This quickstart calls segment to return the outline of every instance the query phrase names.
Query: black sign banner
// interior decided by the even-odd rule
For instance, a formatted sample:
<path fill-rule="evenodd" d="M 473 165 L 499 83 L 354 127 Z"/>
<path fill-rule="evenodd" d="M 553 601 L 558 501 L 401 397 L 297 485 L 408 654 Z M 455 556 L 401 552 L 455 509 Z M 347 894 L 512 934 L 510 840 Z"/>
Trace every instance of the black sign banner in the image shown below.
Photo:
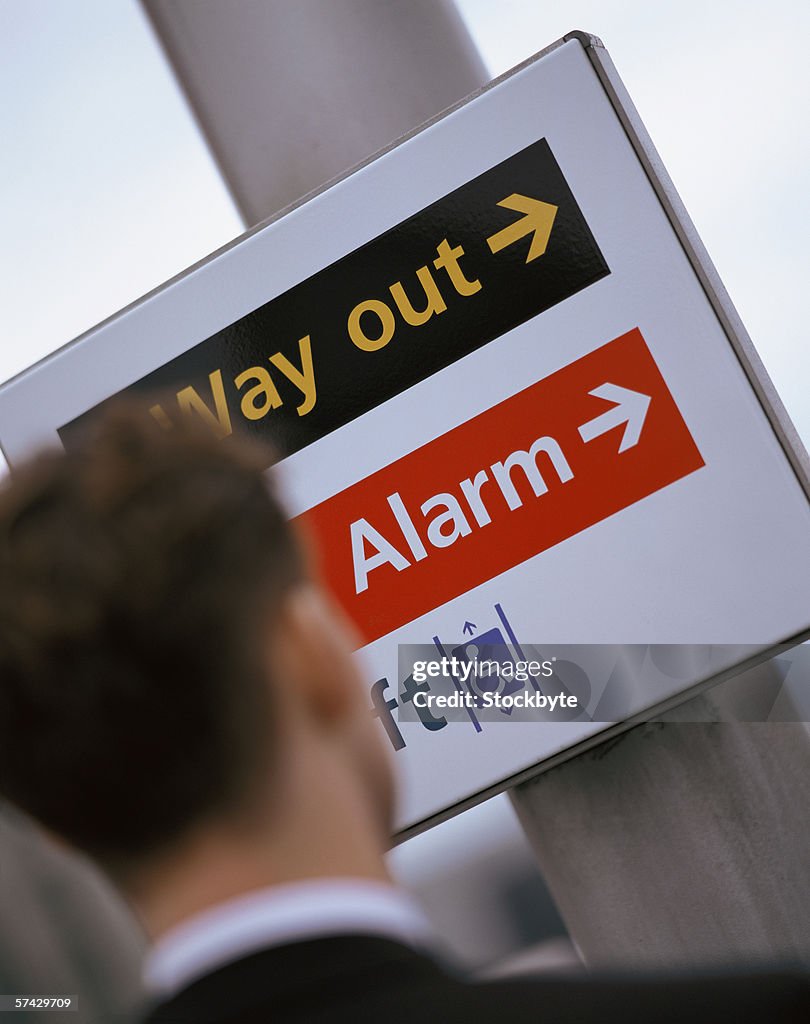
<path fill-rule="evenodd" d="M 296 452 L 609 274 L 606 263 L 546 140 L 540 140 L 138 380 L 121 394 L 147 396 L 145 408 L 165 427 L 179 414 L 199 415 L 222 437 L 244 430 L 268 441 L 283 455 Z M 69 447 L 108 400 L 59 429 L 62 442 Z"/>

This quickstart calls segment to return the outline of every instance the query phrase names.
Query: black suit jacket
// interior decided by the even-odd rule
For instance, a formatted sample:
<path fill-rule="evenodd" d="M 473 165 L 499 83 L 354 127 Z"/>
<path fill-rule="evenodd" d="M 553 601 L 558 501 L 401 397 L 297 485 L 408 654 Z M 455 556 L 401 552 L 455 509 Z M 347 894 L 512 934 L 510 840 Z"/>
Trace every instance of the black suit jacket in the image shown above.
<path fill-rule="evenodd" d="M 392 941 L 375 937 L 345 936 L 301 942 L 258 952 L 207 975 L 152 1011 L 147 1024 L 354 1024 L 472 1024 L 491 1021 L 497 1024 L 603 1024 L 640 1022 L 666 1024 L 810 1024 L 810 982 L 806 976 L 786 974 L 733 974 L 699 977 L 539 978 L 470 984 L 446 971 L 434 961 Z"/>

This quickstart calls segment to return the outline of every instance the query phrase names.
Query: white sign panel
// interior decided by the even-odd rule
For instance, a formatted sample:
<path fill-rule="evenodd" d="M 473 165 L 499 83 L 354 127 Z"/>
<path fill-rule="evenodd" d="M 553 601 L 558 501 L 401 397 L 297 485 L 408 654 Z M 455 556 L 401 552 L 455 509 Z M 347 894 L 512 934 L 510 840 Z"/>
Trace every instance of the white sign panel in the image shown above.
<path fill-rule="evenodd" d="M 0 441 L 11 465 L 45 443 L 73 444 L 98 407 L 122 392 L 146 395 L 143 414 L 168 427 L 177 415 L 199 416 L 223 439 L 245 430 L 280 446 L 289 508 L 319 543 L 325 577 L 360 630 L 373 710 L 390 741 L 403 779 L 402 828 L 415 829 L 591 740 L 610 726 L 643 716 L 746 660 L 804 636 L 810 627 L 810 511 L 804 455 L 599 41 L 575 33 L 282 217 L 264 225 L 11 382 L 0 391 Z M 496 650 L 515 666 L 536 662 L 537 670 L 517 680 L 536 703 L 525 710 L 480 707 L 486 693 L 517 694 L 515 678 L 483 677 L 469 666 Z M 689 644 L 699 655 L 676 671 L 643 647 L 564 656 L 571 645 Z M 426 700 L 459 693 L 455 709 Z"/>

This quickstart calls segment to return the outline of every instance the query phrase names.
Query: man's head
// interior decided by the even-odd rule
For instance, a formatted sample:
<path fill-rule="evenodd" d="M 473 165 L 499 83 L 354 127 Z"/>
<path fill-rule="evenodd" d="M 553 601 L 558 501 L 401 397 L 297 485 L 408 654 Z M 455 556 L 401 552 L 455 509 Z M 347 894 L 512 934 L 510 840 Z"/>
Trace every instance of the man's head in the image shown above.
<path fill-rule="evenodd" d="M 294 742 L 334 747 L 377 815 L 387 815 L 388 773 L 354 668 L 346 632 L 308 573 L 303 553 L 264 472 L 267 454 L 232 438 L 222 443 L 208 432 L 181 425 L 165 431 L 137 413 L 118 410 L 79 450 L 47 453 L 20 469 L 0 493 L 0 794 L 114 871 L 128 872 L 171 849 L 206 823 L 267 811 L 295 766 Z"/>

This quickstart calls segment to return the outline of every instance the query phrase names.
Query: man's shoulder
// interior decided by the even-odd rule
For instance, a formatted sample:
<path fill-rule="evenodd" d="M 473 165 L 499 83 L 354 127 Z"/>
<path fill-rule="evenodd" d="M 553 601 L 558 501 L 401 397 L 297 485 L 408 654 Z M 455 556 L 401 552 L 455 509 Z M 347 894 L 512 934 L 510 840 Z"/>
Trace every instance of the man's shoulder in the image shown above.
<path fill-rule="evenodd" d="M 472 983 L 444 969 L 429 957 L 391 940 L 361 936 L 347 936 L 311 940 L 259 952 L 208 974 L 151 1012 L 146 1024 L 283 1024 L 288 1021 L 322 1024 L 355 1024 L 364 1020 L 379 1020 L 389 1024 L 429 1024 L 436 1019 L 448 1024 L 495 1021 L 499 1024 L 526 1024 L 542 1020 L 546 1024 L 624 1024 L 629 1020 L 655 1021 L 659 1024 L 714 1024 L 718 1020 L 734 1020 L 736 1024 L 806 1024 L 810 1017 L 810 982 L 803 974 L 729 973 L 713 976 L 612 976 L 580 978 L 566 975 Z"/>
<path fill-rule="evenodd" d="M 265 1019 L 261 1015 L 271 1013 L 273 1021 L 319 1019 L 343 1020 L 342 1013 L 366 1001 L 381 998 L 390 1002 L 400 993 L 423 990 L 450 978 L 433 960 L 396 941 L 367 935 L 347 935 L 312 939 L 264 949 L 228 964 L 199 979 L 152 1009 L 145 1024 L 228 1024 Z"/>

